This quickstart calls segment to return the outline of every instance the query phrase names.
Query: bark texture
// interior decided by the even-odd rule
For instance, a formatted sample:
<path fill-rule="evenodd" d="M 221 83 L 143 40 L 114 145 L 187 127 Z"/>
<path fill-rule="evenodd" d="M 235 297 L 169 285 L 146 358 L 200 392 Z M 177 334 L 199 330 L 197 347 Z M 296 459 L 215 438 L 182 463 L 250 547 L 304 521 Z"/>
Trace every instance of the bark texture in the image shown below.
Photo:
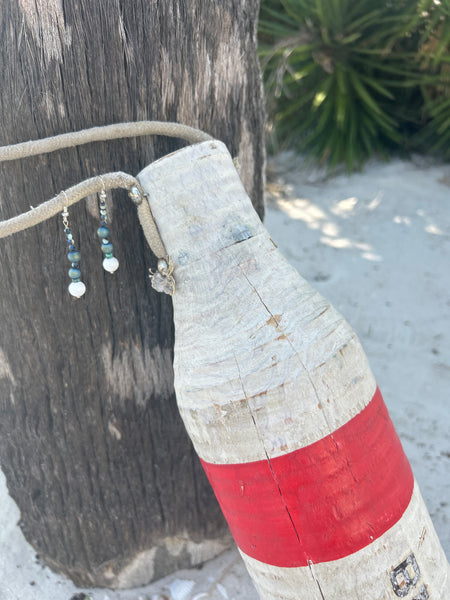
<path fill-rule="evenodd" d="M 82 254 L 81 269 L 88 292 L 76 302 L 68 295 L 68 263 L 61 219 L 55 219 L 1 241 L 0 352 L 0 458 L 10 492 L 21 510 L 21 526 L 26 537 L 48 564 L 83 586 L 129 587 L 144 584 L 175 569 L 200 562 L 227 546 L 227 528 L 179 417 L 174 397 L 172 363 L 174 338 L 171 299 L 152 291 L 146 270 L 156 262 L 144 240 L 133 207 L 119 190 L 108 201 L 111 220 L 111 237 L 121 268 L 113 275 L 104 272 L 96 230 L 100 221 L 94 197 L 69 211 L 73 234 Z M 256 41 L 258 0 L 228 0 L 224 1 L 88 0 L 4 0 L 0 5 L 0 91 L 1 145 L 114 122 L 150 119 L 177 121 L 202 128 L 227 144 L 233 156 L 240 156 L 243 183 L 262 214 L 264 113 Z M 12 217 L 84 178 L 107 171 L 122 170 L 135 174 L 154 159 L 180 147 L 182 143 L 158 137 L 96 144 L 0 165 L 0 219 Z"/>

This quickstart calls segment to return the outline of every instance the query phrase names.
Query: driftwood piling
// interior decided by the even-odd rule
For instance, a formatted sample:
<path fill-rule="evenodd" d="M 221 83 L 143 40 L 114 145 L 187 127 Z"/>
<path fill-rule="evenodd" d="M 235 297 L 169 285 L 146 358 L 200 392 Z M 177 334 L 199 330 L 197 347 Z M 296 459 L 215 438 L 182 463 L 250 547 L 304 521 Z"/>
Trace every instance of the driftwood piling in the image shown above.
<path fill-rule="evenodd" d="M 173 298 L 176 336 L 174 365 L 176 395 L 181 416 L 212 485 L 237 544 L 262 600 L 395 600 L 441 600 L 450 597 L 449 566 L 360 343 L 345 319 L 289 265 L 265 230 L 243 188 L 229 154 L 222 142 L 212 141 L 185 148 L 148 166 L 138 175 L 173 265 L 177 289 Z"/>

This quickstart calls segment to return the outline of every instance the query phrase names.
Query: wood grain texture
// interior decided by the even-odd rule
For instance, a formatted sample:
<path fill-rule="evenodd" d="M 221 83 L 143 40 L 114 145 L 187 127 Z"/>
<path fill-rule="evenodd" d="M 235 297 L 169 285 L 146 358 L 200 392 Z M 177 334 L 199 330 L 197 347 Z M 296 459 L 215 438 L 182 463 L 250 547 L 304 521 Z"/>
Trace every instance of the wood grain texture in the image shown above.
<path fill-rule="evenodd" d="M 405 597 L 409 600 L 417 598 L 422 585 L 426 585 L 428 596 L 423 597 L 433 600 L 443 600 L 450 595 L 450 569 L 431 520 L 426 510 L 416 482 L 411 502 L 400 521 L 381 537 L 365 548 L 340 560 L 291 569 L 285 569 L 264 564 L 241 553 L 259 593 L 261 600 L 298 600 L 300 589 L 304 600 L 358 600 L 362 598 L 366 600 L 395 600 L 399 597 L 393 590 L 388 574 L 413 552 L 420 569 L 420 578 Z"/>
<path fill-rule="evenodd" d="M 176 326 L 175 381 L 179 409 L 198 454 L 204 461 L 222 463 L 247 462 L 274 457 L 305 446 L 331 433 L 363 409 L 374 396 L 376 384 L 358 340 L 341 315 L 297 273 L 279 253 L 255 212 L 248 211 L 248 198 L 234 170 L 230 170 L 229 156 L 222 144 L 206 142 L 150 165 L 138 177 L 149 194 L 151 207 L 166 247 L 174 262 L 177 285 L 174 304 Z M 248 427 L 249 414 L 256 426 Z M 161 194 L 167 189 L 167 199 Z"/>
<path fill-rule="evenodd" d="M 67 258 L 61 222 L 57 218 L 0 243 L 2 284 L 0 300 L 1 337 L 0 342 L 0 456 L 10 492 L 22 512 L 22 530 L 43 559 L 81 585 L 132 587 L 220 551 L 227 533 L 220 512 L 178 415 L 174 397 L 172 363 L 173 331 L 171 301 L 151 290 L 146 269 L 156 264 L 146 245 L 133 208 L 124 192 L 108 198 L 111 221 L 111 237 L 121 268 L 112 276 L 103 272 L 97 232 L 98 216 L 93 198 L 69 211 L 73 232 L 82 253 L 81 268 L 88 293 L 75 303 L 68 294 Z M 198 127 L 225 141 L 242 163 L 245 186 L 262 213 L 264 112 L 256 50 L 258 0 L 211 3 L 206 0 L 157 2 L 153 0 L 52 1 L 4 0 L 0 5 L 1 145 L 117 122 L 147 119 L 178 121 Z M 145 138 L 95 144 L 0 166 L 0 219 L 10 218 L 84 178 L 108 171 L 122 170 L 134 174 L 157 157 L 181 147 L 175 140 Z"/>
<path fill-rule="evenodd" d="M 303 497 L 295 488 L 285 491 L 274 466 L 278 459 L 328 436 L 335 441 L 337 458 L 344 464 L 350 486 L 357 493 L 357 484 L 350 457 L 335 431 L 358 417 L 373 398 L 376 386 L 365 356 L 353 331 L 338 312 L 302 279 L 280 254 L 252 208 L 225 147 L 218 142 L 206 142 L 178 152 L 147 167 L 138 177 L 149 196 L 149 203 L 175 268 L 174 316 L 176 333 L 174 365 L 177 400 L 185 425 L 200 457 L 216 466 L 267 461 L 275 482 L 272 493 L 280 495 L 295 529 L 300 521 L 289 507 L 297 493 L 300 510 Z M 241 552 L 262 600 L 360 600 L 393 600 L 397 598 L 442 600 L 450 588 L 449 567 L 425 506 L 411 475 L 402 477 L 397 480 L 412 483 L 397 517 L 391 518 L 389 506 L 381 510 L 380 518 L 390 525 L 364 547 L 337 560 L 307 561 L 307 566 L 287 568 L 266 564 Z M 348 528 L 345 534 L 352 538 L 362 533 Z M 303 545 L 302 530 L 296 529 L 299 545 Z M 333 519 L 342 519 L 337 506 Z M 372 503 L 382 502 L 374 493 Z M 371 523 L 362 524 L 370 533 Z M 267 517 L 268 533 L 273 525 Z M 233 512 L 232 498 L 226 498 Z M 392 482 L 396 486 L 396 477 L 391 472 Z M 403 453 L 397 437 L 398 453 Z M 369 455 L 367 469 L 372 468 Z M 244 484 L 239 493 L 246 494 Z"/>

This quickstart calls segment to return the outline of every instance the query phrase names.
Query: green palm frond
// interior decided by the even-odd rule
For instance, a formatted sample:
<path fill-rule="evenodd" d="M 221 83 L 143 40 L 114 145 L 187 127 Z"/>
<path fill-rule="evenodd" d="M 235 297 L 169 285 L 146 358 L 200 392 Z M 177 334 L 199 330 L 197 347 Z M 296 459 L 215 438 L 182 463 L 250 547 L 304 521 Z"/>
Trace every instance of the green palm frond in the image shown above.
<path fill-rule="evenodd" d="M 450 38 L 449 18 L 444 26 L 448 3 L 443 9 L 437 0 L 292 0 L 262 0 L 260 20 L 260 44 L 268 111 L 280 141 L 300 149 L 333 166 L 342 162 L 350 169 L 355 168 L 375 152 L 383 152 L 391 148 L 412 146 L 412 136 L 426 117 L 424 107 L 427 102 L 429 118 L 441 137 L 448 124 L 448 103 L 435 101 L 435 95 L 428 92 L 436 82 L 436 74 L 443 64 L 450 69 L 448 46 Z M 436 30 L 441 32 L 432 52 L 426 46 Z"/>

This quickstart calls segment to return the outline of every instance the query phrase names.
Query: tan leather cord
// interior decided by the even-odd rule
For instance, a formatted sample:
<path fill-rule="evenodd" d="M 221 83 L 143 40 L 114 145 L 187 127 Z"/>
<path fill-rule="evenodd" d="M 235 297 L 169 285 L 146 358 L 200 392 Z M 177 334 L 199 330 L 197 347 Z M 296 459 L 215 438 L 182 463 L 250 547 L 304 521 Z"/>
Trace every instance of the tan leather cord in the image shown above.
<path fill-rule="evenodd" d="M 53 198 L 26 212 L 0 223 L 0 238 L 8 236 L 38 224 L 60 213 L 64 207 L 68 207 L 89 195 L 105 190 L 116 188 L 131 190 L 136 187 L 139 193 L 131 196 L 137 206 L 138 216 L 147 241 L 157 257 L 162 259 L 167 254 L 151 212 L 148 202 L 144 200 L 144 193 L 137 179 L 131 175 L 121 172 L 113 172 L 90 178 L 63 191 Z M 161 135 L 183 139 L 191 143 L 197 143 L 213 139 L 211 136 L 197 129 L 177 123 L 153 121 L 142 121 L 131 123 L 122 123 L 98 127 L 2 147 L 0 147 L 0 162 L 20 159 L 40 154 L 53 152 L 61 149 L 94 142 L 148 135 Z"/>
<path fill-rule="evenodd" d="M 145 201 L 138 205 L 137 206 L 137 211 L 139 220 L 148 244 L 155 255 L 159 258 L 167 257 L 167 253 L 151 211 L 148 202 Z"/>
<path fill-rule="evenodd" d="M 211 136 L 200 130 L 178 123 L 154 121 L 140 121 L 129 123 L 120 123 L 92 128 L 54 136 L 38 140 L 29 141 L 7 146 L 0 147 L 0 162 L 8 161 L 56 151 L 65 148 L 73 147 L 89 143 L 124 138 L 151 135 L 159 135 L 183 139 L 191 143 L 196 143 L 213 139 Z"/>
<path fill-rule="evenodd" d="M 8 220 L 0 222 L 0 238 L 10 235 L 40 223 L 56 215 L 63 210 L 64 206 L 68 207 L 91 194 L 99 192 L 103 189 L 107 190 L 114 188 L 132 189 L 130 188 L 139 184 L 136 178 L 128 174 L 120 172 L 115 172 L 106 174 L 85 180 L 67 189 L 51 199 L 28 211 Z M 139 185 L 140 192 L 142 190 Z"/>

